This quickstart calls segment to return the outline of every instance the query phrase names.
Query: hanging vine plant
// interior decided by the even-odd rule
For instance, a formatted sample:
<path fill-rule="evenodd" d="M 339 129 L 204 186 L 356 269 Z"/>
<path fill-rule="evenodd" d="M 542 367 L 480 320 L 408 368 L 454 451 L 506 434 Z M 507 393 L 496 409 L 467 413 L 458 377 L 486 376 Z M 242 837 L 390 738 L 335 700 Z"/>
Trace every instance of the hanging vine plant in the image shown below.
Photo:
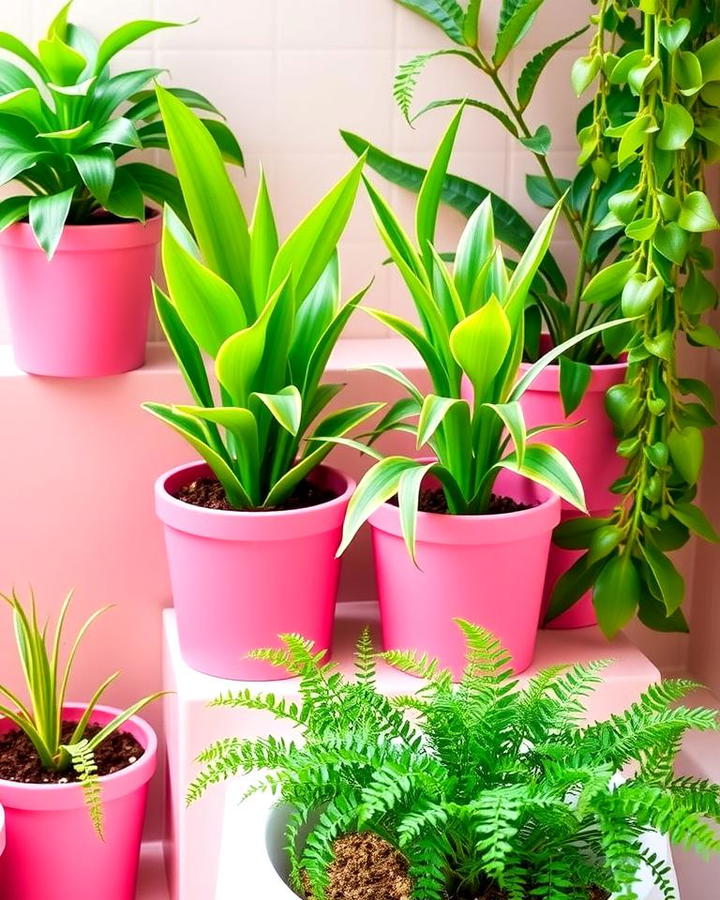
<path fill-rule="evenodd" d="M 713 256 L 702 237 L 719 227 L 703 182 L 705 164 L 720 159 L 720 9 L 714 0 L 599 0 L 590 52 L 575 64 L 572 77 L 579 90 L 596 85 L 594 108 L 605 111 L 580 130 L 581 155 L 601 153 L 613 171 L 636 171 L 634 182 L 608 200 L 608 213 L 596 228 L 621 232 L 621 257 L 594 276 L 583 293 L 582 302 L 592 308 L 620 300 L 622 313 L 635 318 L 627 348 L 629 366 L 626 382 L 610 389 L 605 402 L 619 440 L 618 453 L 628 461 L 625 472 L 612 488 L 621 500 L 610 517 L 569 521 L 555 532 L 558 545 L 587 551 L 556 585 L 549 618 L 559 615 L 591 587 L 598 617 L 605 634 L 613 635 L 637 615 L 649 627 L 664 631 L 688 630 L 683 612 L 684 580 L 667 554 L 683 546 L 693 533 L 713 542 L 720 537 L 695 501 L 703 460 L 703 429 L 714 424 L 712 391 L 704 382 L 679 376 L 677 365 L 678 344 L 686 339 L 692 346 L 720 348 L 720 335 L 701 317 L 717 305 L 717 291 L 706 274 L 713 266 Z M 632 101 L 621 117 L 607 108 L 607 100 L 612 92 Z"/>

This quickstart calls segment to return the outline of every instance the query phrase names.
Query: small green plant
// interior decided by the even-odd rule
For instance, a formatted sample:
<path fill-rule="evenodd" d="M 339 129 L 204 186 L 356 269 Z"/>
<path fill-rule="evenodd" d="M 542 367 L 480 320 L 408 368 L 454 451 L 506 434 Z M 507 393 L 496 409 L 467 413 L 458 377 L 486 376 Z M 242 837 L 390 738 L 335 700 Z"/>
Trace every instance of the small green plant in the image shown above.
<path fill-rule="evenodd" d="M 164 71 L 154 68 L 125 72 L 111 77 L 108 64 L 121 51 L 149 33 L 178 24 L 146 20 L 130 22 L 113 31 L 99 45 L 86 30 L 67 21 L 72 0 L 53 18 L 45 38 L 40 41 L 36 53 L 14 35 L 0 31 L 0 48 L 18 58 L 24 69 L 7 60 L 0 61 L 0 186 L 15 181 L 26 190 L 0 202 L 0 230 L 27 217 L 41 248 L 52 258 L 66 224 L 92 224 L 103 210 L 119 218 L 145 221 L 147 198 L 161 204 L 168 203 L 182 216 L 185 212 L 176 177 L 146 162 L 122 162 L 130 151 L 168 147 L 154 92 L 146 87 Z M 203 123 L 229 161 L 242 165 L 242 153 L 230 129 L 218 119 L 208 118 Z M 186 89 L 171 89 L 189 105 L 217 116 L 219 111 L 202 95 Z"/>
<path fill-rule="evenodd" d="M 74 769 L 83 788 L 91 818 L 99 836 L 103 836 L 103 824 L 100 785 L 92 752 L 133 716 L 163 694 L 157 693 L 140 700 L 114 718 L 91 737 L 85 737 L 96 708 L 106 691 L 120 674 L 115 672 L 99 686 L 80 717 L 69 741 L 63 743 L 62 736 L 65 705 L 69 683 L 78 650 L 90 627 L 109 607 L 100 608 L 86 620 L 72 642 L 65 664 L 61 664 L 60 656 L 66 618 L 72 597 L 70 592 L 61 606 L 51 639 L 48 622 L 40 623 L 34 596 L 27 608 L 14 591 L 11 595 L 0 595 L 11 608 L 18 653 L 24 675 L 27 703 L 8 687 L 0 684 L 0 696 L 13 705 L 0 705 L 0 714 L 15 724 L 30 740 L 44 769 L 54 772 L 63 772 Z"/>
<path fill-rule="evenodd" d="M 383 503 L 398 494 L 403 533 L 410 552 L 414 553 L 416 511 L 423 478 L 431 474 L 441 482 L 450 514 L 479 515 L 489 510 L 494 482 L 502 469 L 509 469 L 548 487 L 581 509 L 585 508 L 582 485 L 567 459 L 554 447 L 528 440 L 547 428 L 526 429 L 520 399 L 542 369 L 573 345 L 616 323 L 603 323 L 560 344 L 534 364 L 522 378 L 518 378 L 524 343 L 524 314 L 529 292 L 549 245 L 560 210 L 559 202 L 548 214 L 514 268 L 508 267 L 495 240 L 492 202 L 487 198 L 470 218 L 457 246 L 452 274 L 434 245 L 436 222 L 448 165 L 463 111 L 461 107 L 451 123 L 424 178 L 416 208 L 417 248 L 381 195 L 366 181 L 379 232 L 404 280 L 417 310 L 420 328 L 382 310 L 372 309 L 368 312 L 412 343 L 426 364 L 434 391 L 425 397 L 404 375 L 383 365 L 379 370 L 403 384 L 410 395 L 393 406 L 375 430 L 373 437 L 398 427 L 415 435 L 418 449 L 427 448 L 432 461 L 383 456 L 367 447 L 379 460 L 362 479 L 348 507 L 341 552 L 348 544 L 364 521 Z M 472 385 L 473 401 L 463 398 L 463 377 Z"/>
<path fill-rule="evenodd" d="M 656 684 L 625 711 L 591 725 L 583 725 L 585 700 L 598 683 L 606 662 L 547 668 L 522 687 L 507 667 L 508 656 L 492 636 L 467 622 L 457 621 L 467 641 L 467 666 L 459 686 L 437 663 L 408 651 L 379 654 L 389 663 L 426 680 L 412 696 L 389 699 L 378 692 L 372 643 L 366 632 L 357 644 L 356 679 L 346 679 L 299 635 L 283 635 L 284 650 L 259 650 L 253 655 L 299 675 L 299 704 L 248 690 L 218 698 L 214 706 L 264 710 L 298 729 L 302 742 L 270 737 L 255 739 L 229 738 L 211 745 L 198 758 L 206 766 L 188 791 L 188 802 L 196 801 L 210 785 L 238 774 L 262 773 L 262 778 L 248 793 L 268 789 L 292 810 L 286 834 L 293 886 L 300 891 L 304 871 L 316 898 L 324 898 L 335 839 L 356 831 L 374 831 L 407 855 L 417 900 L 435 900 L 495 897 L 499 887 L 512 899 L 586 900 L 591 884 L 630 900 L 640 866 L 647 866 L 664 900 L 675 900 L 666 863 L 646 849 L 642 836 L 654 829 L 681 846 L 707 852 L 720 849 L 717 831 L 710 823 L 720 823 L 720 787 L 706 781 L 675 777 L 673 765 L 682 737 L 689 729 L 718 730 L 717 712 L 674 705 L 697 685 L 683 680 Z M 633 772 L 624 781 L 616 776 L 622 771 Z M 303 845 L 298 836 L 311 827 Z"/>
<path fill-rule="evenodd" d="M 144 407 L 179 432 L 210 465 L 234 508 L 243 509 L 267 508 L 281 504 L 332 450 L 331 438 L 340 438 L 382 408 L 383 404 L 367 403 L 328 414 L 313 430 L 313 424 L 344 385 L 320 383 L 331 351 L 365 290 L 341 305 L 337 245 L 353 207 L 364 161 L 360 159 L 281 244 L 265 179 L 261 178 L 252 222 L 247 220 L 216 146 L 198 118 L 177 98 L 158 87 L 159 102 L 196 241 L 173 215 L 166 218 L 162 251 L 169 296 L 155 287 L 156 311 L 196 404 L 188 407 L 146 403 Z M 214 397 L 200 351 L 212 357 L 218 386 Z"/>

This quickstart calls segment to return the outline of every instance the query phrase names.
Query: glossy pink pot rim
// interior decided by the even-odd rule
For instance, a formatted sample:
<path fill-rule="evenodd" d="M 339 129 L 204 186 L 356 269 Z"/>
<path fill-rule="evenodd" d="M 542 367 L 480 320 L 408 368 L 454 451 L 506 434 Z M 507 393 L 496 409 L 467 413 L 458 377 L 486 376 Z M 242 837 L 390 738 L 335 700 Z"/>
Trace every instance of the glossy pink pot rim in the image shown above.
<path fill-rule="evenodd" d="M 527 510 L 493 515 L 467 516 L 419 512 L 417 520 L 417 542 L 461 545 L 484 544 L 505 544 L 509 542 L 522 541 L 529 537 L 552 530 L 560 519 L 560 498 L 548 489 L 523 479 L 529 483 L 531 492 L 538 504 Z M 398 506 L 386 502 L 369 519 L 371 526 L 392 535 L 402 536 Z"/>
<path fill-rule="evenodd" d="M 108 801 L 131 793 L 146 784 L 154 774 L 157 762 L 157 736 L 151 726 L 139 716 L 134 716 L 121 727 L 134 736 L 146 751 L 139 760 L 121 771 L 100 778 L 103 800 Z M 5 807 L 18 809 L 47 811 L 81 807 L 86 804 L 79 784 L 26 784 L 0 779 L 0 801 Z M 91 723 L 105 725 L 122 711 L 108 706 L 96 706 Z M 66 703 L 63 710 L 69 720 L 79 719 L 86 706 L 78 703 Z M 6 726 L 7 719 L 0 719 L 0 729 Z"/>
<path fill-rule="evenodd" d="M 176 467 L 161 475 L 155 482 L 156 513 L 165 525 L 201 537 L 230 540 L 257 541 L 282 540 L 324 532 L 336 527 L 339 512 L 348 501 L 356 486 L 354 480 L 330 466 L 318 466 L 309 477 L 332 485 L 339 494 L 334 499 L 316 506 L 299 509 L 264 512 L 213 510 L 188 504 L 174 497 L 172 493 L 195 478 L 211 476 L 213 471 L 205 462 L 197 461 Z"/>
<path fill-rule="evenodd" d="M 0 857 L 5 849 L 6 841 L 5 816 L 3 807 L 0 805 Z"/>
<path fill-rule="evenodd" d="M 158 243 L 160 239 L 162 228 L 162 216 L 154 210 L 144 223 L 137 221 L 92 225 L 66 225 L 56 252 L 85 252 L 95 250 L 119 249 Z M 20 222 L 12 225 L 0 233 L 0 246 L 5 246 L 42 252 L 28 223 Z"/>

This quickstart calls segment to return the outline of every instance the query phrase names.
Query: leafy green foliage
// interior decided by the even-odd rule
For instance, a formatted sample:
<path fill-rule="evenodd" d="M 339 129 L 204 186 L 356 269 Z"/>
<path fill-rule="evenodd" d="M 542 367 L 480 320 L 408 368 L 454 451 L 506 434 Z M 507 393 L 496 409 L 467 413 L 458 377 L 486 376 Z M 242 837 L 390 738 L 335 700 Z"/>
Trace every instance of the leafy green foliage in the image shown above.
<path fill-rule="evenodd" d="M 537 443 L 527 446 L 527 433 L 519 399 L 544 367 L 589 334 L 577 335 L 547 354 L 518 382 L 518 372 L 525 344 L 524 313 L 530 289 L 549 245 L 560 210 L 559 204 L 549 213 L 513 270 L 509 272 L 495 239 L 491 201 L 485 200 L 470 218 L 456 250 L 452 273 L 434 246 L 436 220 L 448 165 L 463 109 L 453 119 L 420 188 L 416 210 L 416 246 L 382 196 L 366 181 L 378 229 L 412 297 L 420 323 L 420 329 L 385 311 L 372 309 L 368 312 L 412 343 L 428 369 L 434 391 L 424 397 L 410 384 L 410 406 L 405 399 L 391 410 L 372 436 L 401 427 L 415 435 L 417 447 L 437 462 L 395 457 L 382 458 L 362 479 L 347 509 L 341 553 L 359 529 L 380 505 L 397 494 L 404 538 L 410 552 L 414 556 L 416 511 L 423 478 L 431 474 L 442 484 L 451 514 L 481 514 L 488 509 L 495 480 L 501 469 L 509 469 L 546 486 L 580 508 L 585 507 L 581 484 L 566 458 L 553 447 Z M 473 402 L 468 402 L 462 395 L 463 377 L 473 386 Z"/>
<path fill-rule="evenodd" d="M 176 430 L 206 460 L 223 486 L 230 504 L 241 510 L 279 505 L 326 458 L 333 444 L 384 406 L 370 402 L 332 413 L 315 423 L 340 387 L 320 383 L 331 351 L 365 291 L 340 304 L 340 274 L 336 247 L 350 215 L 365 161 L 361 159 L 281 243 L 278 237 L 273 210 L 265 179 L 261 178 L 254 213 L 249 223 L 228 175 L 220 152 L 201 120 L 178 97 L 158 87 L 158 100 L 194 237 L 174 214 L 166 216 L 162 253 L 169 294 L 155 288 L 157 314 L 194 400 L 194 405 L 145 404 L 146 409 Z M 212 390 L 201 353 L 213 358 L 216 387 Z"/>
<path fill-rule="evenodd" d="M 37 55 L 20 40 L 7 33 L 0 33 L 0 46 L 31 67 L 32 75 L 8 60 L 0 60 L 0 185 L 16 181 L 30 194 L 4 199 L 0 204 L 0 224 L 3 228 L 28 217 L 39 244 L 50 258 L 54 254 L 65 224 L 91 224 L 103 209 L 121 218 L 145 220 L 145 199 L 173 205 L 179 215 L 186 215 L 175 178 L 148 164 L 121 164 L 122 158 L 134 150 L 167 147 L 167 137 L 158 116 L 158 108 L 153 92 L 146 89 L 164 70 L 155 68 L 132 71 L 112 76 L 108 68 L 115 55 L 149 33 L 176 24 L 144 20 L 127 24 L 113 31 L 99 46 L 87 31 L 68 22 L 69 2 L 54 19 L 45 38 L 39 42 Z M 243 164 L 242 153 L 233 135 L 223 122 L 208 117 L 204 123 L 230 163 Z M 218 116 L 218 110 L 202 95 L 183 89 L 171 89 L 193 107 Z"/>
<path fill-rule="evenodd" d="M 189 789 L 188 801 L 196 801 L 210 785 L 242 773 L 262 775 L 249 793 L 266 788 L 293 810 L 286 835 L 293 885 L 299 889 L 301 871 L 306 873 L 316 897 L 323 898 L 336 836 L 370 829 L 400 848 L 408 858 L 418 900 L 438 900 L 450 896 L 485 896 L 492 885 L 506 890 L 513 899 L 539 896 L 562 900 L 584 900 L 590 883 L 629 898 L 640 866 L 647 865 L 666 898 L 674 898 L 665 864 L 647 852 L 641 837 L 653 828 L 682 846 L 707 852 L 720 850 L 716 824 L 720 822 L 720 788 L 708 782 L 674 777 L 673 764 L 682 736 L 690 729 L 717 730 L 716 712 L 675 706 L 695 685 L 679 681 L 654 685 L 623 713 L 591 725 L 583 725 L 585 704 L 607 662 L 552 667 L 535 675 L 524 688 L 507 668 L 508 656 L 492 635 L 466 622 L 458 621 L 467 642 L 467 667 L 458 686 L 438 663 L 408 651 L 380 654 L 387 662 L 426 680 L 413 695 L 390 700 L 376 690 L 373 648 L 366 632 L 358 642 L 355 680 L 346 679 L 297 635 L 283 635 L 284 650 L 259 651 L 253 655 L 299 675 L 300 703 L 290 705 L 271 694 L 241 693 L 219 698 L 215 705 L 264 710 L 295 727 L 302 740 L 228 738 L 215 743 L 199 756 L 205 767 Z M 303 845 L 298 835 L 310 825 L 309 836 Z M 634 772 L 625 781 L 617 777 L 622 770 Z"/>
<path fill-rule="evenodd" d="M 703 164 L 720 156 L 714 130 L 705 126 L 719 117 L 720 99 L 707 92 L 709 63 L 716 53 L 718 23 L 713 3 L 659 3 L 643 8 L 636 25 L 628 28 L 629 3 L 600 4 L 590 58 L 600 62 L 591 81 L 597 81 L 596 105 L 608 105 L 614 90 L 624 90 L 623 121 L 599 124 L 605 162 L 618 171 L 637 165 L 638 174 L 625 190 L 608 198 L 608 212 L 598 228 L 617 227 L 623 234 L 624 258 L 598 272 L 586 287 L 583 299 L 589 310 L 620 299 L 624 313 L 637 317 L 628 333 L 628 383 L 612 388 L 605 402 L 620 443 L 618 451 L 627 461 L 626 471 L 613 488 L 621 497 L 610 522 L 579 537 L 578 546 L 588 551 L 557 588 L 550 613 L 552 617 L 576 601 L 592 572 L 594 602 L 602 628 L 611 636 L 637 614 L 650 628 L 685 631 L 683 579 L 666 553 L 680 547 L 694 533 L 708 540 L 719 540 L 713 526 L 693 503 L 703 462 L 703 429 L 714 424 L 711 392 L 701 381 L 686 385 L 678 374 L 676 348 L 684 333 L 694 344 L 718 347 L 717 334 L 701 317 L 717 304 L 717 292 L 704 274 L 713 264 L 713 254 L 702 244 L 701 235 L 719 226 L 704 189 Z M 706 70 L 698 65 L 696 84 L 687 80 L 688 59 L 706 59 Z M 572 540 L 575 526 L 568 524 L 559 533 L 559 541 Z M 602 533 L 614 535 L 599 554 L 595 542 Z M 622 49 L 618 56 L 602 51 L 613 39 Z"/>
<path fill-rule="evenodd" d="M 157 693 L 142 699 L 118 715 L 89 739 L 85 735 L 95 710 L 106 691 L 120 674 L 116 672 L 102 683 L 86 706 L 68 743 L 62 744 L 63 714 L 71 675 L 78 651 L 90 627 L 109 607 L 98 610 L 86 620 L 71 643 L 64 667 L 60 659 L 66 619 L 72 597 L 70 592 L 62 603 L 52 635 L 47 622 L 40 623 L 34 596 L 27 609 L 14 591 L 10 596 L 0 595 L 11 609 L 18 653 L 25 679 L 26 703 L 8 687 L 0 684 L 0 695 L 6 702 L 0 706 L 0 714 L 25 733 L 36 751 L 42 766 L 49 771 L 62 772 L 72 767 L 78 774 L 83 787 L 91 818 L 98 833 L 102 838 L 102 813 L 99 783 L 93 753 L 106 739 L 142 709 L 163 694 Z"/>

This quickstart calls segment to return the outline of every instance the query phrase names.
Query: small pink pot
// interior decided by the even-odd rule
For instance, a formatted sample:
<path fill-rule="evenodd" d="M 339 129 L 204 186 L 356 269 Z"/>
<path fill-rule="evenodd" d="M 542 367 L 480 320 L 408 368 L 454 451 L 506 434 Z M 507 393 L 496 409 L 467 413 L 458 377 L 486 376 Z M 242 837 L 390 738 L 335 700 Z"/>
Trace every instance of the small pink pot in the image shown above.
<path fill-rule="evenodd" d="M 2 806 L 0 806 L 0 855 L 1 857 L 5 849 L 6 843 L 6 834 L 5 817 L 4 810 Z"/>
<path fill-rule="evenodd" d="M 551 535 L 560 518 L 560 499 L 550 491 L 511 472 L 503 471 L 497 479 L 494 492 L 512 497 L 515 501 L 538 504 L 529 510 L 490 516 L 455 516 L 419 512 L 417 527 L 417 567 L 412 563 L 402 538 L 398 507 L 385 503 L 370 519 L 384 649 L 414 650 L 437 659 L 459 679 L 464 667 L 465 644 L 453 618 L 463 618 L 492 632 L 511 653 L 513 668 L 520 673 L 533 661 Z"/>
<path fill-rule="evenodd" d="M 50 261 L 38 245 L 28 223 L 16 223 L 0 233 L 0 274 L 6 294 L 12 340 L 17 366 L 31 374 L 66 377 L 92 377 L 119 374 L 143 366 L 152 293 L 151 284 L 161 232 L 161 216 L 153 213 L 144 224 L 134 221 L 116 224 L 66 226 L 54 257 Z"/>
<path fill-rule="evenodd" d="M 122 728 L 137 738 L 145 750 L 144 755 L 129 768 L 101 778 L 105 841 L 100 840 L 92 824 L 79 784 L 27 784 L 0 780 L 0 801 L 5 809 L 8 839 L 5 851 L 0 858 L 0 885 L 7 900 L 48 900 L 66 898 L 77 900 L 134 900 L 149 780 L 156 770 L 157 738 L 151 727 L 139 717 L 133 717 Z M 102 706 L 96 708 L 92 722 L 104 726 L 120 711 Z M 85 707 L 80 704 L 66 704 L 65 715 L 68 720 L 78 720 Z M 0 719 L 0 733 L 15 727 L 6 719 Z"/>
<path fill-rule="evenodd" d="M 340 543 L 343 519 L 355 482 L 332 468 L 320 466 L 309 476 L 317 484 L 333 491 L 337 498 L 314 507 L 289 511 L 259 512 L 209 510 L 175 499 L 178 489 L 197 478 L 213 475 L 206 464 L 198 462 L 177 467 L 159 478 L 155 485 L 156 512 L 164 524 L 166 546 L 181 649 L 185 661 L 196 670 L 221 678 L 256 681 L 285 679 L 290 675 L 266 663 L 246 658 L 251 650 L 279 646 L 278 634 L 295 632 L 314 642 L 316 651 L 330 651 L 340 563 L 334 556 Z"/>
<path fill-rule="evenodd" d="M 590 510 L 607 509 L 615 504 L 616 498 L 608 488 L 624 471 L 624 460 L 616 454 L 617 441 L 611 422 L 605 410 L 605 395 L 609 388 L 624 381 L 628 363 L 621 362 L 612 364 L 592 367 L 591 380 L 580 406 L 569 417 L 565 416 L 559 390 L 559 365 L 549 365 L 537 378 L 521 400 L 527 427 L 585 421 L 574 428 L 541 433 L 536 440 L 553 445 L 568 457 L 579 476 L 584 487 L 587 506 Z M 563 501 L 563 509 L 574 509 L 571 505 Z M 523 364 L 521 371 L 526 372 L 529 364 Z"/>
<path fill-rule="evenodd" d="M 546 612 L 549 607 L 552 591 L 557 581 L 583 554 L 585 550 L 572 550 L 561 548 L 553 542 L 550 549 L 541 617 L 541 625 L 544 621 Z M 592 599 L 592 591 L 588 591 L 570 608 L 542 627 L 553 629 L 574 629 L 597 625 L 597 617 Z M 576 510 L 563 510 L 561 519 L 562 523 L 583 515 Z M 594 516 L 604 517 L 610 515 L 610 511 L 594 512 Z"/>

